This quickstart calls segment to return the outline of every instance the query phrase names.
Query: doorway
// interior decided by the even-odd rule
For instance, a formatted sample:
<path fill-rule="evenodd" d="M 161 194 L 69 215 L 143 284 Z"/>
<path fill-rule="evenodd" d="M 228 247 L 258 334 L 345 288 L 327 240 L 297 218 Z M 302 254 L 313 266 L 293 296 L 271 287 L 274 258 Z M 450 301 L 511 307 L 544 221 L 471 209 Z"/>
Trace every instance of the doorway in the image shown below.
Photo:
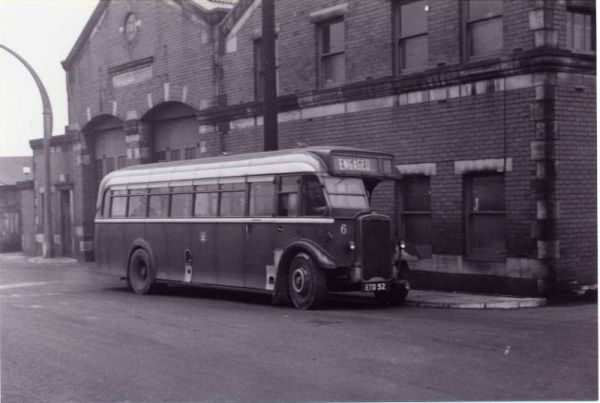
<path fill-rule="evenodd" d="M 73 249 L 72 226 L 71 196 L 71 190 L 60 190 L 60 226 L 61 248 L 61 256 L 73 257 Z"/>

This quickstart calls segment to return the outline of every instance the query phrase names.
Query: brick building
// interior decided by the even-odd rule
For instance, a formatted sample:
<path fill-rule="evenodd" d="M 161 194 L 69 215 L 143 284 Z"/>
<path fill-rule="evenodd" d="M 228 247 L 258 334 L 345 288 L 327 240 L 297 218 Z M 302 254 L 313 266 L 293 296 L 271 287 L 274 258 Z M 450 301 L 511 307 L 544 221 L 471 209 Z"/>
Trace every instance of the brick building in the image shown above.
<path fill-rule="evenodd" d="M 393 215 L 396 235 L 416 243 L 422 257 L 413 269 L 416 284 L 455 290 L 471 290 L 536 295 L 554 286 L 583 289 L 597 284 L 595 2 L 591 0 L 320 0 L 277 0 L 276 7 L 279 148 L 324 144 L 349 145 L 394 153 L 403 180 L 380 190 L 374 197 L 375 208 Z M 71 227 L 72 250 L 62 249 L 81 259 L 93 259 L 93 221 L 97 183 L 107 172 L 127 165 L 262 150 L 261 0 L 159 0 L 155 1 L 101 1 L 65 61 L 69 107 L 67 134 L 55 139 L 53 204 L 60 210 L 68 199 L 73 214 L 61 228 Z M 36 186 L 36 200 L 44 191 Z"/>
<path fill-rule="evenodd" d="M 32 224 L 33 217 L 32 210 L 33 193 L 32 172 L 32 157 L 0 157 L 0 252 L 21 251 L 28 255 L 35 255 L 34 244 L 34 228 Z"/>

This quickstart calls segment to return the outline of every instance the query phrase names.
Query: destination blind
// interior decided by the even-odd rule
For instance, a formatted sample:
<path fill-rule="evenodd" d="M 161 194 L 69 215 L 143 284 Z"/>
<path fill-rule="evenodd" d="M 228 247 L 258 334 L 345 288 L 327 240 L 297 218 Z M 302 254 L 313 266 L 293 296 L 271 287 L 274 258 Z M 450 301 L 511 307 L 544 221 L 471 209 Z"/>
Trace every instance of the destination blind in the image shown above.
<path fill-rule="evenodd" d="M 375 175 L 379 174 L 378 158 L 345 156 L 335 155 L 332 158 L 333 166 L 333 171 L 337 173 L 358 174 L 368 174 Z"/>

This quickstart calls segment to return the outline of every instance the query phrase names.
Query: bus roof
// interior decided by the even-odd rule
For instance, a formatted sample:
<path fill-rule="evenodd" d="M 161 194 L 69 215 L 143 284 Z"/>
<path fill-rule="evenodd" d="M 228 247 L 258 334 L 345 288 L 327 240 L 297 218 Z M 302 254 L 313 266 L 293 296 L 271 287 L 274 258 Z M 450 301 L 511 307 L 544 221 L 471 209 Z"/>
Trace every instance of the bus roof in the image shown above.
<path fill-rule="evenodd" d="M 332 153 L 337 153 L 393 159 L 391 154 L 383 153 L 348 147 L 320 146 L 322 147 L 312 147 L 214 157 L 137 165 L 111 172 L 103 178 L 100 188 L 113 187 L 122 187 L 139 184 L 160 184 L 165 187 L 174 182 L 196 181 L 204 179 L 216 179 L 256 175 L 272 175 L 290 173 L 324 173 L 329 172 L 327 161 Z"/>

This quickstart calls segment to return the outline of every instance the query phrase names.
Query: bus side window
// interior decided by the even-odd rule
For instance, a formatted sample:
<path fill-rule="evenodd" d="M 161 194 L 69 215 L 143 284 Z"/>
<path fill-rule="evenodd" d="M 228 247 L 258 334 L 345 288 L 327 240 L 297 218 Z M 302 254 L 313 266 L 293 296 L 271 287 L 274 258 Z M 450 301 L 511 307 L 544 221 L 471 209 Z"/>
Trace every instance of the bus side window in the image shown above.
<path fill-rule="evenodd" d="M 199 217 L 213 217 L 217 216 L 218 206 L 218 198 L 219 194 L 217 191 L 217 185 L 197 185 L 196 188 L 194 208 L 194 216 Z"/>
<path fill-rule="evenodd" d="M 110 189 L 106 189 L 104 195 L 102 205 L 102 216 L 105 217 L 109 217 L 110 207 L 110 196 L 111 192 Z"/>
<path fill-rule="evenodd" d="M 170 217 L 190 217 L 192 213 L 193 191 L 192 186 L 176 186 L 172 188 L 171 202 L 170 213 Z"/>
<path fill-rule="evenodd" d="M 226 217 L 235 217 L 244 216 L 246 189 L 245 183 L 227 183 L 220 185 L 220 201 L 219 216 Z"/>
<path fill-rule="evenodd" d="M 148 207 L 148 217 L 167 217 L 169 209 L 169 188 L 151 188 L 150 191 Z"/>
<path fill-rule="evenodd" d="M 274 212 L 274 197 L 275 187 L 273 181 L 269 182 L 254 182 L 250 183 L 249 210 L 249 216 L 273 216 Z"/>
<path fill-rule="evenodd" d="M 147 203 L 146 189 L 130 189 L 129 192 L 129 204 L 127 214 L 128 217 L 146 217 Z"/>
<path fill-rule="evenodd" d="M 286 176 L 281 178 L 280 176 L 278 194 L 278 216 L 284 216 L 295 217 L 299 215 L 299 199 L 298 195 L 299 189 L 299 176 Z"/>
<path fill-rule="evenodd" d="M 321 184 L 316 176 L 312 175 L 310 176 L 305 176 L 303 182 L 303 213 L 307 216 L 321 216 L 325 214 L 327 210 L 326 200 L 323 193 L 323 189 Z"/>
<path fill-rule="evenodd" d="M 113 190 L 111 193 L 111 217 L 126 217 L 127 199 L 128 199 L 126 195 L 127 191 L 126 190 L 118 191 Z"/>

